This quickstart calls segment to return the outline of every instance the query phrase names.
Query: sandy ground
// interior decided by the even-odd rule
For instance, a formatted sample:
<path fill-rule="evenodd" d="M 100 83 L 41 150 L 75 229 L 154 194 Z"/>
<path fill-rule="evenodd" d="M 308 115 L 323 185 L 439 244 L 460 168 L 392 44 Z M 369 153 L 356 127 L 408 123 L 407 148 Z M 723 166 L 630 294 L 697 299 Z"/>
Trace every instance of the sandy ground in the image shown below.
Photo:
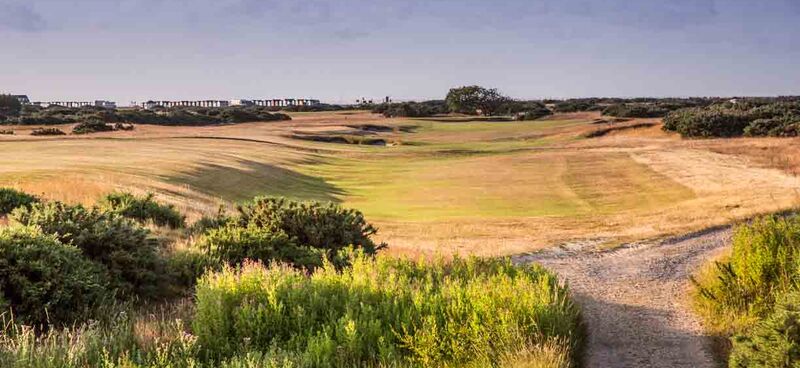
<path fill-rule="evenodd" d="M 585 367 L 716 367 L 711 347 L 711 339 L 704 333 L 698 318 L 691 313 L 688 299 L 689 276 L 706 261 L 716 255 L 730 242 L 731 228 L 723 228 L 660 241 L 627 245 L 611 251 L 593 251 L 595 245 L 588 242 L 569 244 L 537 253 L 519 256 L 515 259 L 520 262 L 537 262 L 555 271 L 568 282 L 582 310 L 590 332 Z"/>

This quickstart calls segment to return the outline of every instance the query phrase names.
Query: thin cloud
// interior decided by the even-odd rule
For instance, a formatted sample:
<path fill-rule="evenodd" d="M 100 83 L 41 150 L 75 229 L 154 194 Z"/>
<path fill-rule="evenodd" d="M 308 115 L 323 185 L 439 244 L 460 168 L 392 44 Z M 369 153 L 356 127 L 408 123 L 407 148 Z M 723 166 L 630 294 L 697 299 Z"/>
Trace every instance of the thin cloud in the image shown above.
<path fill-rule="evenodd" d="M 46 29 L 47 24 L 41 15 L 34 10 L 29 4 L 15 3 L 9 3 L 5 4 L 0 4 L 0 29 L 5 29 L 24 32 L 36 32 Z"/>

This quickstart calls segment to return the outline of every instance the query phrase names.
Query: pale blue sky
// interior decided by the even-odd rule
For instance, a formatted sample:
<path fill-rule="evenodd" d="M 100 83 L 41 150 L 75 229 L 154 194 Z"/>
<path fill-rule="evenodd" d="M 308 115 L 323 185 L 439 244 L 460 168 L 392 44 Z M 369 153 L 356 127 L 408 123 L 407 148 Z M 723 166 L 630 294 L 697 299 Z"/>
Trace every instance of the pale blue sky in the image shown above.
<path fill-rule="evenodd" d="M 209 98 L 312 97 L 332 102 L 349 102 L 360 96 L 375 98 L 389 94 L 397 99 L 442 98 L 449 87 L 467 84 L 489 85 L 518 98 L 605 96 L 771 95 L 800 93 L 800 0 L 508 0 L 488 1 L 466 0 L 309 0 L 303 1 L 243 0 L 0 0 L 0 91 L 29 94 L 35 100 L 107 98 L 125 104 L 150 98 Z"/>

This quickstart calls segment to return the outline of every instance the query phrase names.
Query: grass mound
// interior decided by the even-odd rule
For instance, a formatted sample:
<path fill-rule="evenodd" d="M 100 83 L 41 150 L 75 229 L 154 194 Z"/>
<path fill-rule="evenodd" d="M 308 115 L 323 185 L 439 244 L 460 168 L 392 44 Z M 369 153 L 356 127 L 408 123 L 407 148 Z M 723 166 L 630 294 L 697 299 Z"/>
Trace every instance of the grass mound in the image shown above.
<path fill-rule="evenodd" d="M 196 292 L 196 314 L 193 326 L 199 348 L 212 362 L 256 352 L 282 356 L 295 366 L 333 367 L 356 366 L 492 366 L 518 358 L 527 351 L 532 355 L 543 354 L 548 350 L 553 361 L 569 361 L 578 355 L 583 335 L 578 309 L 568 298 L 566 288 L 558 284 L 556 277 L 536 266 L 513 266 L 508 260 L 456 259 L 452 261 L 420 262 L 382 258 L 376 259 L 356 254 L 351 268 L 339 271 L 330 264 L 309 275 L 290 267 L 276 265 L 267 267 L 254 263 L 206 275 L 199 283 Z"/>

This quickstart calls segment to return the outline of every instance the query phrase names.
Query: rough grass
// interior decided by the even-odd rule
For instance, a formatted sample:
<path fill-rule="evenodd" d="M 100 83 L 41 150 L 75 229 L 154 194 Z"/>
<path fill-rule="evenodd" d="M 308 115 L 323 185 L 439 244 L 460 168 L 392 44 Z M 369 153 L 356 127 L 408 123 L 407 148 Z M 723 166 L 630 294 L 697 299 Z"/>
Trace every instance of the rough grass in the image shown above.
<path fill-rule="evenodd" d="M 578 358 L 583 334 L 578 310 L 568 299 L 566 289 L 549 273 L 538 267 L 512 266 L 508 260 L 456 259 L 452 261 L 413 262 L 379 257 L 377 261 L 361 256 L 354 259 L 353 268 L 339 272 L 330 265 L 308 276 L 296 270 L 282 266 L 264 267 L 258 264 L 249 264 L 240 269 L 228 268 L 219 273 L 208 275 L 199 282 L 197 292 L 197 314 L 193 324 L 199 347 L 212 360 L 224 360 L 248 351 L 263 349 L 283 351 L 298 366 L 336 367 L 341 366 L 491 366 L 504 361 L 522 362 L 524 356 L 546 366 L 562 366 Z"/>
<path fill-rule="evenodd" d="M 54 329 L 38 334 L 31 329 L 14 323 L 9 313 L 0 315 L 0 366 L 9 368 L 160 367 L 186 368 L 213 367 L 509 367 L 566 368 L 576 366 L 582 344 L 583 332 L 578 309 L 568 298 L 566 289 L 548 272 L 534 266 L 513 266 L 506 260 L 465 260 L 426 262 L 359 258 L 353 269 L 341 272 L 328 268 L 310 275 L 282 266 L 265 267 L 255 263 L 207 275 L 200 282 L 194 306 L 186 300 L 169 306 L 138 310 L 116 305 L 99 314 L 99 320 L 62 329 Z"/>
<path fill-rule="evenodd" d="M 768 216 L 738 227 L 735 232 L 730 253 L 706 265 L 693 279 L 694 287 L 692 292 L 695 309 L 703 318 L 707 329 L 714 335 L 724 339 L 739 334 L 746 334 L 756 325 L 770 316 L 775 310 L 776 303 L 798 287 L 798 271 L 800 264 L 800 218 L 796 217 L 785 218 L 776 216 Z M 731 346 L 729 342 L 723 342 L 720 349 L 723 357 Z"/>

